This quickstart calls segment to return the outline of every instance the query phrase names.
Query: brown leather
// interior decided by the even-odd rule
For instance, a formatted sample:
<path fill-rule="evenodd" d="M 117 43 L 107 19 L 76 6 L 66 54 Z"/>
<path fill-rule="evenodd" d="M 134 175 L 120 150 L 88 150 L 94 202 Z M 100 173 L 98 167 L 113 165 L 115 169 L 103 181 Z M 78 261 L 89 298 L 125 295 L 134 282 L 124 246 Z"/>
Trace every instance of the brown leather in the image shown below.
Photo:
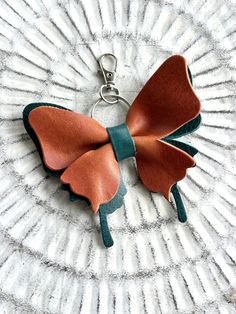
<path fill-rule="evenodd" d="M 166 60 L 148 81 L 134 101 L 128 112 L 126 120 L 131 133 L 134 136 L 138 135 L 139 136 L 143 135 L 148 136 L 154 135 L 158 139 L 163 138 L 173 132 L 181 126 L 191 120 L 199 114 L 200 110 L 200 102 L 192 87 L 188 76 L 186 60 L 181 56 L 175 55 Z"/>
<path fill-rule="evenodd" d="M 72 191 L 77 194 L 84 196 L 90 200 L 93 212 L 97 212 L 101 203 L 102 204 L 109 202 L 116 194 L 118 190 L 120 182 L 120 173 L 118 163 L 115 157 L 111 144 L 109 143 L 96 150 L 89 151 L 79 158 L 67 168 L 61 177 L 62 182 L 69 184 Z"/>
<path fill-rule="evenodd" d="M 195 160 L 189 155 L 183 151 L 165 142 L 158 140 L 152 137 L 144 136 L 139 137 L 135 137 L 135 142 L 137 151 L 136 158 L 138 171 L 143 183 L 150 191 L 155 192 L 159 192 L 163 194 L 166 199 L 170 200 L 170 191 L 172 186 L 178 181 L 185 177 L 187 168 L 195 166 Z"/>
<path fill-rule="evenodd" d="M 106 130 L 95 120 L 82 114 L 44 105 L 46 106 L 38 107 L 30 112 L 29 119 L 29 123 L 37 135 L 43 152 L 44 161 L 48 168 L 55 170 L 59 170 L 64 169 L 83 154 L 104 144 L 110 141 Z"/>
<path fill-rule="evenodd" d="M 137 167 L 141 178 L 145 186 L 152 191 L 161 193 L 169 200 L 172 185 L 186 176 L 186 169 L 193 166 L 195 162 L 191 156 L 179 149 L 160 140 L 170 134 L 198 115 L 200 111 L 200 103 L 192 88 L 188 77 L 186 61 L 182 56 L 174 56 L 166 60 L 163 64 L 149 80 L 137 97 L 129 110 L 126 121 L 137 148 Z M 29 121 L 40 142 L 45 163 L 52 170 L 66 169 L 61 177 L 62 182 L 69 184 L 74 193 L 87 197 L 91 201 L 93 212 L 97 211 L 100 205 L 108 202 L 114 197 L 118 190 L 120 182 L 119 166 L 115 158 L 107 131 L 95 120 L 81 114 L 46 106 L 35 108 L 29 115 Z"/>
<path fill-rule="evenodd" d="M 140 177 L 143 183 L 150 191 L 162 193 L 170 201 L 170 192 L 172 185 L 185 177 L 187 168 L 194 166 L 195 163 L 193 158 L 183 151 L 175 147 L 160 140 L 172 133 L 183 125 L 195 118 L 200 112 L 201 104 L 192 87 L 189 79 L 186 60 L 181 56 L 175 55 L 166 60 L 148 81 L 134 101 L 127 114 L 126 122 L 135 142 L 137 151 L 137 166 Z"/>

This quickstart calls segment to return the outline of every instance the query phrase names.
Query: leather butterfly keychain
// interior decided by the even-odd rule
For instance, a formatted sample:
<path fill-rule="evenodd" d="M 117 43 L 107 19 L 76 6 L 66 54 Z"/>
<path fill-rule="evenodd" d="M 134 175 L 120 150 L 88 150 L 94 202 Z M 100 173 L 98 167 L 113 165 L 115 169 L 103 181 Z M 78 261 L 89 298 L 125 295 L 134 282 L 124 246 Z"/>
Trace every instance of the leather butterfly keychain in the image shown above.
<path fill-rule="evenodd" d="M 175 201 L 179 221 L 184 223 L 187 219 L 186 212 L 176 183 L 184 178 L 188 168 L 195 166 L 194 156 L 198 151 L 193 147 L 175 139 L 195 131 L 199 126 L 201 121 L 200 110 L 200 102 L 192 87 L 192 77 L 186 61 L 182 56 L 174 55 L 166 60 L 147 82 L 130 107 L 127 114 L 125 122 L 114 127 L 104 128 L 99 122 L 92 118 L 57 105 L 48 103 L 33 103 L 26 106 L 23 112 L 24 126 L 34 142 L 40 155 L 45 171 L 50 175 L 59 177 L 63 184 L 63 188 L 69 192 L 71 201 L 84 199 L 89 202 L 94 213 L 99 213 L 103 242 L 106 247 L 112 246 L 113 242 L 107 222 L 107 216 L 122 206 L 126 189 L 122 180 L 119 167 L 119 161 L 132 157 L 136 158 L 137 170 L 141 180 L 145 187 L 152 192 L 160 192 L 169 202 L 172 194 Z M 106 82 L 100 89 L 100 99 L 95 103 L 92 112 L 101 100 L 111 104 L 120 101 L 128 103 L 120 94 L 114 83 L 117 60 L 113 54 L 105 54 L 100 59 L 100 66 Z M 105 56 L 112 57 L 115 61 L 115 71 L 106 70 L 102 62 Z M 113 92 L 113 94 L 104 93 L 104 90 Z"/>

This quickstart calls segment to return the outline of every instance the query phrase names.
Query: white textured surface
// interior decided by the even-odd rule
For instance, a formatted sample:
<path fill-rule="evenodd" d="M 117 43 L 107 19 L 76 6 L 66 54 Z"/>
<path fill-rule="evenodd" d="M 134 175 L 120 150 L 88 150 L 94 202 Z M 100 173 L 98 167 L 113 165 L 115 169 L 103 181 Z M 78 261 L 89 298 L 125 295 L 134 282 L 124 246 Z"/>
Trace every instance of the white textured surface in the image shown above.
<path fill-rule="evenodd" d="M 79 1 L 33 0 L 1 0 L 0 5 L 0 137 L 1 141 L 0 162 L 0 313 L 130 313 L 236 313 L 236 216 L 235 121 L 235 66 L 236 56 L 235 5 L 229 1 L 157 1 L 83 0 Z M 131 101 L 158 66 L 171 54 L 180 54 L 186 57 L 193 74 L 194 86 L 203 106 L 203 125 L 197 132 L 185 139 L 199 149 L 196 168 L 190 170 L 186 179 L 180 184 L 189 219 L 185 226 L 178 223 L 175 210 L 158 194 L 149 194 L 138 180 L 132 161 L 122 162 L 122 170 L 128 191 L 125 201 L 125 206 L 109 217 L 115 244 L 111 249 L 107 250 L 101 244 L 98 221 L 86 207 L 84 203 L 74 204 L 69 202 L 67 193 L 62 191 L 58 180 L 46 177 L 34 146 L 23 127 L 21 117 L 24 106 L 30 102 L 47 101 L 63 105 L 83 113 L 88 113 L 92 103 L 96 100 L 101 80 L 97 73 L 97 58 L 104 52 L 112 52 L 119 58 L 117 84 L 125 97 Z M 101 106 L 97 117 L 107 126 L 123 121 L 126 113 L 123 106 Z"/>

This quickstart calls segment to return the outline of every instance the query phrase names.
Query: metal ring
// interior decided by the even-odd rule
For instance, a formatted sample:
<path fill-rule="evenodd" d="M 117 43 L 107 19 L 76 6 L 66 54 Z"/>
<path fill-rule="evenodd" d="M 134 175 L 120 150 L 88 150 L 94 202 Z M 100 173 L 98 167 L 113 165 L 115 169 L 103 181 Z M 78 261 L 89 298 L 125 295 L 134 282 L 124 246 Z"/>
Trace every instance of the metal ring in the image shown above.
<path fill-rule="evenodd" d="M 104 84 L 104 85 L 101 86 L 100 91 L 100 95 L 103 100 L 107 103 L 110 104 L 114 104 L 118 102 L 118 100 L 117 99 L 113 101 L 112 101 L 105 97 L 106 95 L 108 97 L 109 96 L 113 97 L 119 95 L 119 91 L 118 88 L 117 88 L 113 86 L 112 86 L 108 88 L 108 86 Z M 106 88 L 108 90 L 115 91 L 115 95 L 109 94 L 105 94 L 105 95 L 104 97 L 103 89 Z"/>
<path fill-rule="evenodd" d="M 106 95 L 106 94 L 103 96 L 107 97 L 107 96 L 111 97 L 115 97 L 116 98 L 116 102 L 117 104 L 118 100 L 120 100 L 124 102 L 128 107 L 130 107 L 130 103 L 123 97 L 119 95 Z M 103 99 L 101 96 L 94 104 L 92 107 L 90 116 L 91 116 L 92 119 L 94 117 L 94 113 L 95 109 L 97 106 Z M 113 102 L 112 104 L 114 104 Z"/>

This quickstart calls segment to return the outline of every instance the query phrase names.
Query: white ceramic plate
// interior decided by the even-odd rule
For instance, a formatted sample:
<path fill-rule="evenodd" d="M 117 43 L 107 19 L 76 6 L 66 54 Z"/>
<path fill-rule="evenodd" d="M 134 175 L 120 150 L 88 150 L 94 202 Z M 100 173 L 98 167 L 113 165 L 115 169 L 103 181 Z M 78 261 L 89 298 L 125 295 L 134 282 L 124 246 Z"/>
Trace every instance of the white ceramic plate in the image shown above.
<path fill-rule="evenodd" d="M 90 0 L 74 1 L 2 0 L 0 4 L 0 90 L 0 137 L 1 143 L 0 158 L 0 313 L 133 313 L 235 313 L 236 291 L 236 232 L 235 127 L 235 65 L 236 57 L 235 6 L 229 1 L 128 1 Z M 102 80 L 97 71 L 97 57 L 106 52 L 113 52 L 118 58 L 117 85 L 124 96 L 131 102 L 151 75 L 166 58 L 173 54 L 181 54 L 187 59 L 193 75 L 194 87 L 202 103 L 203 126 L 195 133 L 187 137 L 186 141 L 198 148 L 197 165 L 180 184 L 189 219 L 187 224 L 179 224 L 174 208 L 166 202 L 162 196 L 149 193 L 139 181 L 132 161 L 123 161 L 121 167 L 128 191 L 124 206 L 108 217 L 115 243 L 111 249 L 105 249 L 101 243 L 98 219 L 84 203 L 74 204 L 68 200 L 68 194 L 60 189 L 58 179 L 48 178 L 42 168 L 38 154 L 22 123 L 22 110 L 29 102 L 48 101 L 87 114 L 97 97 Z M 124 121 L 126 110 L 124 106 L 101 106 L 97 111 L 97 117 L 106 127 Z"/>

